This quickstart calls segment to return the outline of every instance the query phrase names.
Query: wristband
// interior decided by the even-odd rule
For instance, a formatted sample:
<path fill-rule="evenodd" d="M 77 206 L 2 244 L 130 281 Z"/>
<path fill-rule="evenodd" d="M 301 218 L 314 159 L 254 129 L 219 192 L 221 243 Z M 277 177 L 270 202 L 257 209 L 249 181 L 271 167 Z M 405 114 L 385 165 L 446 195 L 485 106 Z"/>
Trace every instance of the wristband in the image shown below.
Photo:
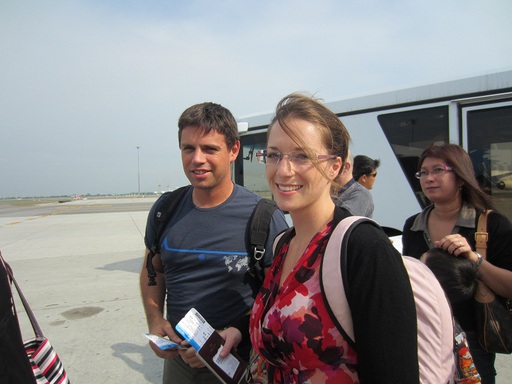
<path fill-rule="evenodd" d="M 483 260 L 483 256 L 477 252 L 473 252 L 477 255 L 478 259 L 474 264 L 477 268 L 482 264 Z"/>

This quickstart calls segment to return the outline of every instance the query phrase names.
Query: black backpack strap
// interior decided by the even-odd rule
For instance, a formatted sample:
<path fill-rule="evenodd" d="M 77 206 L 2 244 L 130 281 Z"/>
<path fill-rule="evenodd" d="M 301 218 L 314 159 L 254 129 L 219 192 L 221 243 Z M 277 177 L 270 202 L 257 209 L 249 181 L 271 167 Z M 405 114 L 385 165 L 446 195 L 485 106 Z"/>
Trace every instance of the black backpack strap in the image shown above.
<path fill-rule="evenodd" d="M 248 223 L 246 238 L 246 244 L 249 257 L 249 272 L 251 276 L 261 282 L 264 280 L 264 276 L 263 259 L 266 249 L 265 249 L 269 231 L 270 224 L 274 211 L 278 208 L 275 202 L 269 199 L 263 198 L 257 203 Z"/>
<path fill-rule="evenodd" d="M 157 285 L 156 280 L 156 273 L 152 261 L 153 257 L 160 252 L 160 238 L 164 230 L 174 214 L 175 210 L 185 194 L 190 188 L 192 186 L 184 186 L 173 191 L 164 193 L 159 200 L 159 204 L 156 208 L 155 217 L 155 222 L 156 226 L 155 231 L 156 235 L 147 257 L 146 263 L 146 267 L 148 274 L 148 286 L 153 286 Z"/>

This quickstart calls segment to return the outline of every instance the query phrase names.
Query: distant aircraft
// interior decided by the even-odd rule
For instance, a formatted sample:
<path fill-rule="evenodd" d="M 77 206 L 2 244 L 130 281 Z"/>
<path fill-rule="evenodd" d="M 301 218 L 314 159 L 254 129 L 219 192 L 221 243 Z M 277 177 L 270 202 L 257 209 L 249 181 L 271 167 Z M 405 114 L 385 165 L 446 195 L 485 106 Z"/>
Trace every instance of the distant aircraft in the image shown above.
<path fill-rule="evenodd" d="M 496 180 L 496 187 L 501 190 L 512 190 L 512 172 L 505 172 L 497 176 L 493 176 L 493 179 Z"/>

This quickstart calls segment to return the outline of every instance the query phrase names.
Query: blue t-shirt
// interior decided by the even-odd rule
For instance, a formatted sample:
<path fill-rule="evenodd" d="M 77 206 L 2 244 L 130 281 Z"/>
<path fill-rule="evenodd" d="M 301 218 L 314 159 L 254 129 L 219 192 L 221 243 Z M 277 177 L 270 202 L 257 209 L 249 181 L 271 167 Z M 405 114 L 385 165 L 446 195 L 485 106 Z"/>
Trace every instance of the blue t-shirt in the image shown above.
<path fill-rule="evenodd" d="M 231 195 L 224 203 L 212 208 L 199 208 L 192 203 L 192 187 L 184 196 L 160 240 L 160 253 L 164 269 L 167 294 L 167 319 L 174 326 L 183 318 L 190 308 L 195 307 L 215 329 L 222 329 L 230 325 L 251 309 L 256 293 L 254 283 L 248 272 L 249 258 L 245 242 L 248 221 L 257 203 L 262 197 L 236 184 Z M 273 258 L 272 251 L 273 240 L 276 235 L 288 227 L 282 211 L 276 210 L 273 215 L 264 258 L 264 266 L 270 266 Z M 157 201 L 149 213 L 146 231 L 145 243 L 149 249 L 155 236 L 155 218 Z"/>

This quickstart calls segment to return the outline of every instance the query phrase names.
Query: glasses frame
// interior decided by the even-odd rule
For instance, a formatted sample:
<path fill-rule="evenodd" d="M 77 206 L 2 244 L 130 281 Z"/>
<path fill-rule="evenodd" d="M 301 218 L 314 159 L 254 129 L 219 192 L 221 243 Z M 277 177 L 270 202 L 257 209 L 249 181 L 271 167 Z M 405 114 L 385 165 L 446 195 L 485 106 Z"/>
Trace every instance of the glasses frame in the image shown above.
<path fill-rule="evenodd" d="M 421 170 L 415 173 L 414 175 L 417 179 L 421 180 L 422 179 L 426 179 L 431 173 L 433 177 L 437 177 L 445 173 L 446 172 L 453 171 L 452 167 L 448 166 L 444 165 L 446 166 L 437 166 L 433 169 L 431 171 Z"/>
<path fill-rule="evenodd" d="M 302 153 L 298 153 L 290 152 L 288 153 L 272 152 L 273 156 L 274 154 L 278 155 L 276 162 L 268 162 L 268 154 L 266 150 L 262 150 L 262 151 L 256 154 L 259 163 L 266 165 L 277 165 L 287 156 L 288 161 L 295 166 L 306 166 L 313 163 L 313 160 L 308 157 L 305 163 L 301 164 L 298 156 L 302 156 L 306 154 Z M 338 157 L 337 155 L 316 155 L 316 160 L 325 160 L 334 159 Z"/>

